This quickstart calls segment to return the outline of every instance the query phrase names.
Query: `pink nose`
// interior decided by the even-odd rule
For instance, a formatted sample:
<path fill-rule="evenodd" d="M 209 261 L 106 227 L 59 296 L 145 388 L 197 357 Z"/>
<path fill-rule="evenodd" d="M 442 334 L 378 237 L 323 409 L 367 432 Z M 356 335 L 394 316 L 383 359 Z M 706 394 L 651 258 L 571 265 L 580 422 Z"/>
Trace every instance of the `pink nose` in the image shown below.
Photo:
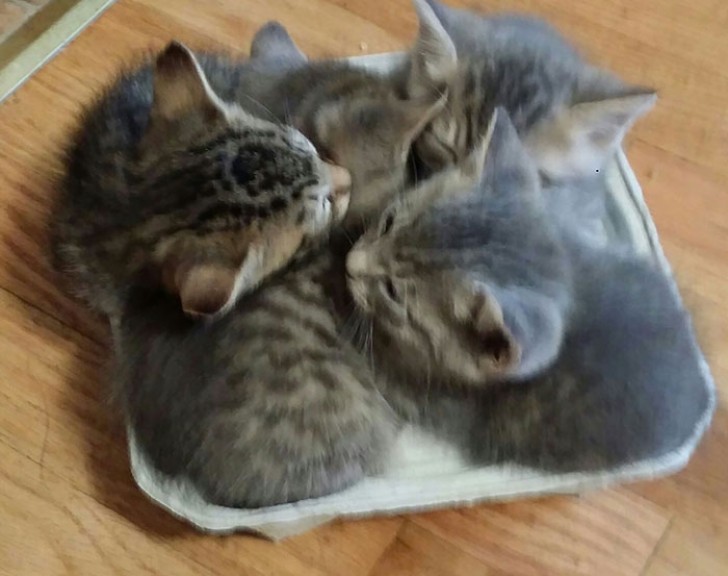
<path fill-rule="evenodd" d="M 364 250 L 358 249 L 354 249 L 348 253 L 346 261 L 346 267 L 349 274 L 355 276 L 367 275 L 366 274 L 369 268 L 369 259 L 367 254 Z"/>
<path fill-rule="evenodd" d="M 343 194 L 348 194 L 351 188 L 352 181 L 350 172 L 345 168 L 327 163 L 326 165 L 329 171 L 331 182 L 332 194 L 335 199 Z"/>

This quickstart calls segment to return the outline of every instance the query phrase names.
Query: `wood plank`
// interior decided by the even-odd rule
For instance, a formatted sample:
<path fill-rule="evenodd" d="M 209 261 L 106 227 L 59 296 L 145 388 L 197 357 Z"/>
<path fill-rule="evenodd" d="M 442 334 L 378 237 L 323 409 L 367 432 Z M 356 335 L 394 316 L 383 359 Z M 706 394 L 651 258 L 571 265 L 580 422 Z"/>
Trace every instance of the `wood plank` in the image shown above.
<path fill-rule="evenodd" d="M 720 529 L 714 530 L 697 529 L 690 521 L 678 517 L 671 526 L 668 533 L 661 543 L 660 547 L 653 557 L 644 573 L 644 576 L 724 575 L 728 574 L 728 549 L 725 545 L 725 531 Z"/>
<path fill-rule="evenodd" d="M 465 552 L 459 547 L 437 536 L 430 531 L 409 520 L 401 529 L 395 541 L 382 555 L 370 576 L 407 576 L 411 575 L 426 576 L 497 576 L 507 574 L 502 572 L 496 572 L 471 554 Z"/>
<path fill-rule="evenodd" d="M 514 576 L 551 574 L 568 575 L 630 575 L 639 573 L 646 563 L 668 524 L 669 514 L 661 508 L 624 490 L 613 490 L 577 498 L 553 498 L 433 513 L 414 517 L 413 522 L 482 561 L 488 566 Z M 617 555 L 620 562 L 613 561 Z"/>

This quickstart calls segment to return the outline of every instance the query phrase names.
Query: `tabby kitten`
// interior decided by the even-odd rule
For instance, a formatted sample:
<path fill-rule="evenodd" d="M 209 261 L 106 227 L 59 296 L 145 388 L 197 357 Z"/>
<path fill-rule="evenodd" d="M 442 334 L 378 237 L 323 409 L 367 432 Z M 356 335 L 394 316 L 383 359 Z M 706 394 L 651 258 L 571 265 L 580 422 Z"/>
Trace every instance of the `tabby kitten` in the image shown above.
<path fill-rule="evenodd" d="M 348 283 L 358 308 L 371 324 L 371 347 L 378 383 L 386 399 L 404 420 L 418 423 L 450 442 L 475 464 L 509 463 L 562 472 L 607 469 L 675 451 L 694 435 L 715 401 L 704 385 L 689 317 L 674 296 L 674 287 L 656 263 L 620 249 L 595 249 L 570 227 L 556 228 L 538 200 L 558 192 L 560 184 L 550 183 L 541 191 L 531 157 L 521 145 L 501 109 L 480 186 L 451 185 L 462 164 L 437 175 L 381 215 L 378 225 L 363 236 L 347 257 Z M 566 194 L 563 201 L 581 202 L 581 196 Z"/>
<path fill-rule="evenodd" d="M 671 282 L 654 262 L 639 258 L 627 250 L 595 249 L 579 241 L 566 243 L 575 279 L 573 308 L 557 360 L 536 377 L 484 390 L 443 385 L 433 381 L 423 396 L 421 383 L 400 372 L 396 379 L 389 379 L 383 393 L 390 403 L 405 419 L 419 424 L 458 448 L 463 457 L 475 465 L 513 464 L 554 472 L 577 472 L 609 470 L 647 459 L 658 458 L 682 447 L 699 432 L 714 408 L 715 399 L 705 383 L 689 315 L 675 298 Z"/>
<path fill-rule="evenodd" d="M 492 141 L 485 157 L 483 144 L 459 164 L 436 175 L 385 210 L 376 227 L 369 228 L 347 256 L 348 285 L 359 310 L 367 316 L 374 328 L 374 356 L 381 371 L 400 371 L 428 388 L 430 380 L 481 387 L 505 380 L 522 379 L 543 369 L 555 358 L 560 348 L 564 324 L 568 313 L 571 279 L 567 258 L 547 216 L 537 172 L 503 109 L 491 123 Z"/>
<path fill-rule="evenodd" d="M 156 467 L 170 475 L 187 477 L 210 503 L 250 507 L 271 505 L 324 495 L 344 488 L 382 468 L 397 432 L 398 420 L 374 384 L 370 363 L 348 339 L 352 326 L 347 313 L 352 309 L 345 285 L 344 258 L 350 244 L 347 238 L 335 238 L 331 246 L 315 248 L 267 279 L 264 287 L 240 299 L 233 310 L 213 324 L 190 323 L 178 310 L 153 295 L 137 292 L 123 312 L 117 336 L 119 346 L 116 388 L 138 444 Z M 317 145 L 352 172 L 352 201 L 348 211 L 364 221 L 379 209 L 379 199 L 397 197 L 406 181 L 406 155 L 419 128 L 443 105 L 440 96 L 415 102 L 398 98 L 395 78 L 384 78 L 338 63 L 301 63 L 287 45 L 286 50 L 263 58 L 255 48 L 249 69 L 255 69 L 238 88 L 236 100 L 242 103 L 247 97 L 264 104 L 276 118 L 297 122 Z"/>
<path fill-rule="evenodd" d="M 376 387 L 368 360 L 341 335 L 346 328 L 341 311 L 346 297 L 342 254 L 327 249 L 294 262 L 283 272 L 269 278 L 265 286 L 241 299 L 233 311 L 213 323 L 192 322 L 168 301 L 141 294 L 129 302 L 118 331 L 116 385 L 138 445 L 158 470 L 171 476 L 187 478 L 209 503 L 246 508 L 274 505 L 321 496 L 344 489 L 385 466 L 399 426 L 398 419 Z"/>
<path fill-rule="evenodd" d="M 157 59 L 152 70 L 145 68 L 122 78 L 86 113 L 68 160 L 68 173 L 58 207 L 53 245 L 57 266 L 67 274 L 73 288 L 94 310 L 116 316 L 131 285 L 159 286 L 180 297 L 182 309 L 191 316 L 218 316 L 231 308 L 239 296 L 289 261 L 301 244 L 323 235 L 347 210 L 350 180 L 347 170 L 322 162 L 310 141 L 295 129 L 255 118 L 234 103 L 222 101 L 210 86 L 194 55 L 181 45 L 173 42 Z"/>
<path fill-rule="evenodd" d="M 553 29 L 543 22 L 529 17 L 508 15 L 485 17 L 474 12 L 447 7 L 436 0 L 413 0 L 420 22 L 418 43 L 422 48 L 423 58 L 439 61 L 438 67 L 426 66 L 414 59 L 406 66 L 405 91 L 411 97 L 421 97 L 429 92 L 447 90 L 448 100 L 445 109 L 425 129 L 414 145 L 419 159 L 430 170 L 437 170 L 467 155 L 486 128 L 493 106 L 502 106 L 507 110 L 524 144 L 536 161 L 541 173 L 551 180 L 590 176 L 602 170 L 615 151 L 631 124 L 653 106 L 656 96 L 653 90 L 627 85 L 609 73 L 590 65 Z"/>
<path fill-rule="evenodd" d="M 401 96 L 399 73 L 381 74 L 369 71 L 342 61 L 308 61 L 281 24 L 270 21 L 255 34 L 251 49 L 251 62 L 261 69 L 266 66 L 287 71 L 271 81 L 272 74 L 251 95 L 266 103 L 268 110 L 277 117 L 291 122 L 311 140 L 323 156 L 349 170 L 352 177 L 352 197 L 344 225 L 350 227 L 371 221 L 395 194 L 406 186 L 409 175 L 408 160 L 412 144 L 427 123 L 443 110 L 446 95 L 432 92 L 414 99 Z M 411 58 L 423 60 L 416 45 L 411 52 Z"/>
<path fill-rule="evenodd" d="M 672 282 L 654 261 L 637 257 L 628 250 L 597 250 L 575 238 L 566 242 L 575 275 L 574 308 L 558 359 L 544 373 L 515 387 L 503 386 L 489 395 L 453 395 L 429 415 L 446 408 L 431 422 L 446 428 L 453 438 L 461 437 L 463 449 L 475 463 L 509 462 L 530 467 L 563 472 L 611 469 L 648 458 L 657 458 L 681 447 L 697 433 L 714 406 L 713 394 L 703 381 L 703 370 L 689 315 L 676 298 Z M 448 415 L 447 401 L 454 401 L 461 407 Z"/>

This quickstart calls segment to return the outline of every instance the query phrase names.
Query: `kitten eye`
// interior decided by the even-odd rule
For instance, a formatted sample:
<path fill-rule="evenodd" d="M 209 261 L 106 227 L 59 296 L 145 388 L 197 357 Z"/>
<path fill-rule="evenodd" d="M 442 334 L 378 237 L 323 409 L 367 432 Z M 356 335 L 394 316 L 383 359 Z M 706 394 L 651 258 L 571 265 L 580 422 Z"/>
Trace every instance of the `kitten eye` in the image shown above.
<path fill-rule="evenodd" d="M 394 222 L 394 214 L 390 213 L 386 217 L 383 223 L 382 227 L 380 231 L 380 235 L 384 235 L 388 234 L 391 230 L 393 226 Z"/>
<path fill-rule="evenodd" d="M 387 296 L 394 302 L 399 303 L 399 294 L 394 284 L 391 279 L 387 278 L 384 282 L 383 287 L 384 285 L 384 290 Z"/>

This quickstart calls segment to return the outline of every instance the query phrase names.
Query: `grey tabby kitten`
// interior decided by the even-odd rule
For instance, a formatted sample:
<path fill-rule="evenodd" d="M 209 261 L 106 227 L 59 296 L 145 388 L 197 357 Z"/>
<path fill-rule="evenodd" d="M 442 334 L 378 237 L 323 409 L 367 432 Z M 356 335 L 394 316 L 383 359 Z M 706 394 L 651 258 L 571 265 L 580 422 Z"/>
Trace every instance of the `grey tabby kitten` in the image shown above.
<path fill-rule="evenodd" d="M 346 213 L 350 177 L 344 169 L 326 164 L 318 156 L 312 144 L 296 129 L 256 118 L 231 101 L 224 101 L 214 92 L 196 58 L 180 44 L 172 43 L 152 65 L 119 79 L 85 114 L 69 155 L 67 176 L 57 208 L 53 245 L 57 266 L 67 274 L 71 287 L 95 310 L 112 315 L 118 314 L 129 287 L 138 284 L 166 289 L 179 298 L 184 311 L 193 316 L 218 316 L 231 308 L 239 296 L 288 262 L 301 245 L 321 236 Z M 230 71 L 238 65 L 222 59 L 207 62 L 208 67 Z"/>
<path fill-rule="evenodd" d="M 264 79 L 248 93 L 266 104 L 267 109 L 277 117 L 292 123 L 314 143 L 321 154 L 332 162 L 348 168 L 351 172 L 353 192 L 346 225 L 360 224 L 374 218 L 396 192 L 404 188 L 409 176 L 408 162 L 411 146 L 426 124 L 442 111 L 445 101 L 445 94 L 424 91 L 422 96 L 409 98 L 401 94 L 399 73 L 378 74 L 342 61 L 309 61 L 295 44 L 284 27 L 276 22 L 269 22 L 256 33 L 251 47 L 251 63 L 261 70 L 286 69 L 286 74 L 263 73 Z M 416 44 L 410 52 L 410 58 L 422 61 L 421 48 Z"/>
<path fill-rule="evenodd" d="M 346 239 L 308 252 L 264 282 L 260 289 L 243 297 L 229 313 L 213 324 L 192 323 L 160 296 L 138 291 L 122 313 L 118 334 L 117 392 L 139 445 L 155 466 L 170 475 L 187 477 L 206 499 L 217 504 L 251 507 L 271 505 L 324 495 L 344 488 L 383 467 L 400 422 L 376 388 L 369 362 L 348 339 L 350 305 L 345 287 L 344 258 L 349 244 Z M 396 78 L 382 77 L 338 63 L 305 63 L 292 56 L 283 30 L 284 54 L 262 57 L 255 46 L 243 92 L 235 97 L 242 103 L 244 93 L 262 104 L 274 115 L 301 125 L 312 140 L 352 174 L 352 201 L 348 212 L 363 220 L 375 215 L 381 198 L 397 197 L 407 176 L 407 153 L 418 130 L 443 106 L 441 96 L 411 102 L 398 97 Z M 271 24 L 266 35 L 279 26 Z"/>
<path fill-rule="evenodd" d="M 340 490 L 383 468 L 398 427 L 398 420 L 376 387 L 368 361 L 340 335 L 344 326 L 338 306 L 343 294 L 341 259 L 328 252 L 295 262 L 283 273 L 270 278 L 264 287 L 240 300 L 233 311 L 211 324 L 192 322 L 167 301 L 142 294 L 131 302 L 123 315 L 118 335 L 117 386 L 138 444 L 158 469 L 171 476 L 187 478 L 210 503 L 239 507 L 260 507 L 316 497 Z"/>
<path fill-rule="evenodd" d="M 596 250 L 570 228 L 550 229 L 552 220 L 535 199 L 548 197 L 558 185 L 550 184 L 541 193 L 532 160 L 501 110 L 481 184 L 463 196 L 468 187 L 436 184 L 459 167 L 434 177 L 419 190 L 383 213 L 377 226 L 361 238 L 346 258 L 349 286 L 360 311 L 372 325 L 372 351 L 379 384 L 387 401 L 406 421 L 417 422 L 453 443 L 476 464 L 511 463 L 557 471 L 578 471 L 604 469 L 664 454 L 681 446 L 692 434 L 714 400 L 703 383 L 689 316 L 675 298 L 675 289 L 656 263 L 624 251 Z M 580 203 L 580 196 L 564 196 Z"/>
<path fill-rule="evenodd" d="M 347 256 L 348 285 L 359 310 L 370 320 L 373 330 L 373 355 L 386 380 L 420 381 L 419 387 L 430 390 L 430 384 L 487 387 L 503 381 L 523 379 L 540 371 L 553 361 L 561 348 L 563 332 L 569 314 L 571 275 L 566 255 L 548 217 L 536 168 L 522 146 L 506 112 L 500 108 L 483 143 L 462 162 L 436 175 L 383 211 L 378 225 L 367 230 Z"/>
<path fill-rule="evenodd" d="M 489 395 L 442 394 L 439 415 L 429 421 L 458 438 L 474 462 L 506 462 L 555 471 L 603 470 L 666 454 L 683 446 L 699 429 L 702 419 L 712 410 L 713 396 L 703 381 L 703 370 L 689 315 L 676 298 L 675 288 L 655 261 L 639 258 L 627 250 L 595 250 L 577 239 L 566 241 L 575 275 L 574 308 L 558 359 L 544 373 L 517 386 L 503 387 Z"/>
<path fill-rule="evenodd" d="M 502 106 L 507 110 L 525 146 L 534 157 L 541 173 L 552 180 L 591 176 L 603 169 L 633 122 L 653 106 L 656 96 L 653 90 L 627 85 L 609 73 L 590 65 L 553 29 L 542 21 L 524 16 L 504 15 L 485 17 L 474 12 L 447 7 L 436 0 L 413 0 L 420 21 L 419 42 L 429 60 L 438 62 L 438 66 L 425 66 L 413 58 L 405 73 L 405 91 L 412 97 L 421 97 L 429 91 L 447 90 L 448 100 L 446 107 L 425 129 L 415 145 L 418 157 L 430 170 L 436 170 L 467 155 L 486 128 L 493 106 Z"/>

